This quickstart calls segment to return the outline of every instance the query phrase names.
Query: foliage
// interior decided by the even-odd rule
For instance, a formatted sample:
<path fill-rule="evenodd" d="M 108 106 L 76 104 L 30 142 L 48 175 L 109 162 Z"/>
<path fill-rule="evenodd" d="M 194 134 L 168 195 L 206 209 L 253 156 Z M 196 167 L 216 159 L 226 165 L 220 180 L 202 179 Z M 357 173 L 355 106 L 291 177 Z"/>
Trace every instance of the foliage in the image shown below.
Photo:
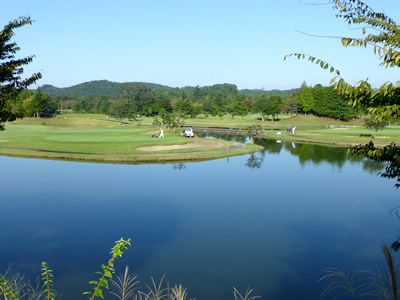
<path fill-rule="evenodd" d="M 56 109 L 49 100 L 49 98 L 46 94 L 42 93 L 40 89 L 36 89 L 38 90 L 34 93 L 33 98 L 30 104 L 30 109 L 37 118 L 44 116 L 51 116 L 55 113 Z"/>
<path fill-rule="evenodd" d="M 263 132 L 263 130 L 261 126 L 262 125 L 252 125 L 248 127 L 248 132 L 249 136 L 254 137 L 256 137 L 258 134 Z"/>
<path fill-rule="evenodd" d="M 189 115 L 193 112 L 193 108 L 192 104 L 188 99 L 180 98 L 175 103 L 173 107 L 173 111 L 177 113 L 183 117 L 185 117 Z"/>
<path fill-rule="evenodd" d="M 42 266 L 41 271 L 42 269 L 42 274 L 43 286 L 41 287 L 45 287 L 45 288 L 42 294 L 47 294 L 47 299 L 50 300 L 54 300 L 54 290 L 50 288 L 53 284 L 53 272 L 52 270 L 48 268 L 48 266 L 46 262 L 42 262 Z"/>
<path fill-rule="evenodd" d="M 232 110 L 236 116 L 237 115 L 240 116 L 240 121 L 241 121 L 243 116 L 247 115 L 248 112 L 246 104 L 243 100 L 241 101 L 236 101 L 233 103 Z"/>
<path fill-rule="evenodd" d="M 259 97 L 255 98 L 255 101 L 254 108 L 256 112 L 261 113 L 263 123 L 265 120 L 265 115 L 268 114 L 268 106 L 269 102 L 267 98 L 266 94 L 264 91 Z"/>
<path fill-rule="evenodd" d="M 109 112 L 114 118 L 118 120 L 121 125 L 124 118 L 128 118 L 130 114 L 129 107 L 129 106 L 126 100 L 118 100 L 116 101 L 115 101 L 110 105 Z"/>
<path fill-rule="evenodd" d="M 0 33 L 0 131 L 5 129 L 4 124 L 8 121 L 13 121 L 23 116 L 13 109 L 13 102 L 22 91 L 42 77 L 40 73 L 34 74 L 28 78 L 24 79 L 20 78 L 23 72 L 23 66 L 27 65 L 33 61 L 34 56 L 29 56 L 24 58 L 16 59 L 15 55 L 20 49 L 15 42 L 10 42 L 14 34 L 14 29 L 21 27 L 28 24 L 32 24 L 32 20 L 28 17 L 21 17 L 16 20 L 9 22 Z"/>
<path fill-rule="evenodd" d="M 292 96 L 287 98 L 282 101 L 281 110 L 282 113 L 287 114 L 291 116 L 298 114 L 299 110 L 299 104 L 297 98 L 298 97 Z"/>
<path fill-rule="evenodd" d="M 121 85 L 121 91 L 123 95 L 128 101 L 130 113 L 134 115 L 138 114 L 142 115 L 147 114 L 149 106 L 153 104 L 155 98 L 154 94 L 151 89 L 151 88 L 142 83 L 135 82 L 133 83 L 125 83 Z"/>
<path fill-rule="evenodd" d="M 91 281 L 88 283 L 95 285 L 93 293 L 89 291 L 82 294 L 87 294 L 92 295 L 90 299 L 100 298 L 104 299 L 102 291 L 102 287 L 108 288 L 108 281 L 105 277 L 112 279 L 112 274 L 114 271 L 114 260 L 117 258 L 122 256 L 124 249 L 131 245 L 130 240 L 131 239 L 125 240 L 122 238 L 114 243 L 117 244 L 112 248 L 110 253 L 111 257 L 108 262 L 107 266 L 103 265 L 101 267 L 104 272 L 95 272 L 101 275 L 98 281 Z"/>
<path fill-rule="evenodd" d="M 396 188 L 400 188 L 400 147 L 393 143 L 389 145 L 382 147 L 377 148 L 372 141 L 367 144 L 362 146 L 350 147 L 349 153 L 354 154 L 361 155 L 369 159 L 371 159 L 377 162 L 382 162 L 386 163 L 385 172 L 379 173 L 381 177 L 392 179 L 396 179 L 397 183 L 395 184 Z"/>
<path fill-rule="evenodd" d="M 375 139 L 377 131 L 382 130 L 388 125 L 388 122 L 384 120 L 378 118 L 373 114 L 368 116 L 367 116 L 364 121 L 364 123 L 365 127 L 374 131 L 374 136 L 373 136 Z"/>
<path fill-rule="evenodd" d="M 0 295 L 3 295 L 5 299 L 5 300 L 9 299 L 13 299 L 18 300 L 21 298 L 17 297 L 17 296 L 13 287 L 5 278 L 0 278 Z"/>

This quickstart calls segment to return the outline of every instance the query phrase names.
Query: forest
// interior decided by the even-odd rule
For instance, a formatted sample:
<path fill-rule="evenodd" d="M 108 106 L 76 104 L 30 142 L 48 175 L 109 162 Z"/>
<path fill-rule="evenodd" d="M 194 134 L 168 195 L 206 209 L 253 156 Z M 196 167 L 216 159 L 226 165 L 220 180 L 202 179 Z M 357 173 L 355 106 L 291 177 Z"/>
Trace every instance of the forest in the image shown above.
<path fill-rule="evenodd" d="M 348 105 L 347 101 L 332 87 L 326 87 L 321 85 L 309 86 L 304 82 L 299 88 L 284 91 L 276 90 L 268 91 L 262 90 L 239 90 L 235 84 L 217 84 L 213 86 L 174 88 L 152 83 L 135 82 L 127 83 L 117 83 L 103 80 L 89 82 L 66 88 L 57 88 L 50 85 L 44 85 L 36 90 L 27 90 L 20 94 L 14 101 L 14 109 L 19 115 L 34 117 L 50 117 L 58 113 L 71 111 L 75 113 L 98 113 L 110 115 L 119 120 L 126 118 L 133 119 L 139 116 L 163 116 L 167 114 L 178 114 L 180 118 L 194 118 L 201 114 L 207 117 L 211 115 L 221 117 L 227 115 L 231 118 L 238 117 L 240 118 L 249 114 L 260 114 L 263 120 L 276 120 L 281 113 L 292 116 L 300 114 L 312 114 L 318 116 L 346 120 L 362 115 L 364 112 L 355 109 Z"/>

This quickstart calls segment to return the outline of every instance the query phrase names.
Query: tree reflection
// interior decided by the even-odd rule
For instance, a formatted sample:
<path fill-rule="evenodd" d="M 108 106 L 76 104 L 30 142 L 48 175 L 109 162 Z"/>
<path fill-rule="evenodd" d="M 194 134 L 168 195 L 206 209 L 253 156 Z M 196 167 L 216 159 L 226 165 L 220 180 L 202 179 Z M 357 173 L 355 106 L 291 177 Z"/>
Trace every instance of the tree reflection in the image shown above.
<path fill-rule="evenodd" d="M 263 148 L 265 149 L 261 150 L 267 153 L 274 154 L 279 154 L 281 151 L 283 147 L 284 146 L 280 143 L 277 143 L 277 141 L 272 139 L 269 139 L 257 138 L 253 140 L 255 144 L 265 147 Z"/>
<path fill-rule="evenodd" d="M 256 156 L 257 155 L 253 153 L 249 155 L 251 156 L 250 157 L 244 165 L 250 168 L 260 168 L 263 162 L 263 158 L 260 158 Z"/>
<path fill-rule="evenodd" d="M 173 169 L 176 170 L 180 170 L 178 171 L 185 169 L 186 169 L 186 165 L 183 163 L 177 163 L 173 164 Z"/>

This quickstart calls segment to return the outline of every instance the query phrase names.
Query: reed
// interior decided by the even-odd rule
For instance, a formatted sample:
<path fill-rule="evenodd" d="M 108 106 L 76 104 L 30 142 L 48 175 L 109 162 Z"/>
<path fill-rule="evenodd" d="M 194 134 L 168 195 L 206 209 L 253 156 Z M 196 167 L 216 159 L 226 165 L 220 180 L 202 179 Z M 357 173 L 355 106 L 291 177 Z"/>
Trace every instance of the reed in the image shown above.
<path fill-rule="evenodd" d="M 121 300 L 126 300 L 134 296 L 135 290 L 138 289 L 134 286 L 140 282 L 135 280 L 137 279 L 137 275 L 132 277 L 128 274 L 129 270 L 129 266 L 126 266 L 125 271 L 123 276 L 118 276 L 116 281 L 112 279 L 109 281 L 116 287 L 117 291 L 118 292 L 111 292 L 109 293 L 114 295 Z"/>

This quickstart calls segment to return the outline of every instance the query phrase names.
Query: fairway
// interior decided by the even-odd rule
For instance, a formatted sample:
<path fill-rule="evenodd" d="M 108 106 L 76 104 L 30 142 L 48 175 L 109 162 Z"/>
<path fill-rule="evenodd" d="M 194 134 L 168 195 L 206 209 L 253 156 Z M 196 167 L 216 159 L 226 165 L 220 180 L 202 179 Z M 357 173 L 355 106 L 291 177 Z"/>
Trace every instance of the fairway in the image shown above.
<path fill-rule="evenodd" d="M 18 156 L 41 157 L 60 159 L 95 160 L 120 161 L 128 162 L 145 161 L 192 160 L 201 160 L 222 157 L 227 155 L 226 148 L 233 148 L 229 155 L 238 155 L 258 151 L 261 147 L 254 145 L 249 145 L 238 147 L 229 142 L 206 140 L 197 137 L 193 139 L 180 136 L 179 132 L 165 131 L 165 138 L 153 138 L 159 133 L 158 129 L 150 126 L 124 125 L 114 122 L 102 122 L 77 115 L 67 117 L 73 119 L 74 127 L 62 126 L 63 116 L 58 116 L 52 119 L 43 120 L 41 124 L 61 124 L 61 126 L 43 125 L 31 125 L 39 120 L 26 119 L 7 124 L 7 129 L 0 133 L 0 154 Z M 173 155 L 175 158 L 167 158 Z M 107 154 L 107 158 L 102 157 Z M 66 158 L 65 153 L 69 154 Z"/>

